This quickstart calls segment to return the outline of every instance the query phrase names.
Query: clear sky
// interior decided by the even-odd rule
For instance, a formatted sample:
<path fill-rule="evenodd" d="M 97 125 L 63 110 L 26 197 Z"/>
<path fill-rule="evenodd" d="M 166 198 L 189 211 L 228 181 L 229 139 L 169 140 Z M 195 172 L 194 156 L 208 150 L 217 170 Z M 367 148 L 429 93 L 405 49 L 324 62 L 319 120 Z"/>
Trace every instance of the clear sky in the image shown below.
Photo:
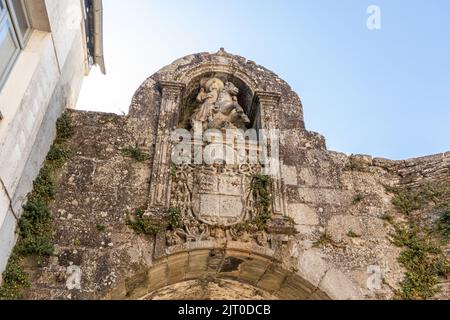
<path fill-rule="evenodd" d="M 241 55 L 272 70 L 289 83 L 300 96 L 304 106 L 305 119 L 308 130 L 319 132 L 326 137 L 329 149 L 349 153 L 357 153 L 399 159 L 450 151 L 450 0 L 294 0 L 290 1 L 244 0 L 209 1 L 199 0 L 104 0 L 104 39 L 107 76 L 103 76 L 96 70 L 85 80 L 77 109 L 118 113 L 127 112 L 132 95 L 144 80 L 164 66 L 185 55 L 203 51 L 216 52 L 221 46 L 231 53 Z M 366 11 L 369 5 L 378 5 L 381 10 L 381 30 L 368 30 L 366 23 L 369 16 Z"/>

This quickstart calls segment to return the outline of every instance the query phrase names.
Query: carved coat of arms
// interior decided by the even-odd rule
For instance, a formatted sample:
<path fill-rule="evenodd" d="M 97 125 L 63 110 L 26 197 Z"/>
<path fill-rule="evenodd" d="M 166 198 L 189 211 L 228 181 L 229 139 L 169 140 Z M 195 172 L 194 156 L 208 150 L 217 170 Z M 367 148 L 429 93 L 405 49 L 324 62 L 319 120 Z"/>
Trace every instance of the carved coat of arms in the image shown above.
<path fill-rule="evenodd" d="M 253 206 L 251 192 L 251 181 L 254 174 L 254 168 L 248 165 L 240 166 L 225 166 L 221 165 L 203 166 L 196 166 L 186 165 L 178 168 L 175 179 L 175 187 L 172 194 L 172 201 L 175 206 L 182 209 L 183 215 L 187 218 L 191 217 L 208 225 L 213 226 L 229 227 L 241 223 L 251 217 L 251 213 Z"/>
<path fill-rule="evenodd" d="M 207 224 L 212 225 L 230 226 L 242 222 L 245 217 L 247 204 L 249 196 L 249 188 L 246 177 L 237 175 L 232 172 L 227 172 L 223 173 L 218 173 L 211 175 L 203 173 L 199 173 L 194 175 L 195 182 L 192 195 L 192 210 L 194 215 L 201 221 Z"/>

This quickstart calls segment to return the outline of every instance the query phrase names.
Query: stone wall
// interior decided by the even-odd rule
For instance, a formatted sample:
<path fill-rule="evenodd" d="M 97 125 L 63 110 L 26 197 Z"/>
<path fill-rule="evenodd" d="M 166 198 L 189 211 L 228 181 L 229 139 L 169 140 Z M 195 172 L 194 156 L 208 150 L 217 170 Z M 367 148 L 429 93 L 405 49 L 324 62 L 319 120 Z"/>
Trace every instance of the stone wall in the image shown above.
<path fill-rule="evenodd" d="M 209 292 L 208 298 L 232 298 L 239 294 L 245 298 L 317 299 L 392 299 L 404 276 L 404 270 L 397 260 L 401 250 L 392 244 L 389 238 L 394 229 L 384 218 L 387 212 L 393 212 L 392 197 L 386 190 L 386 186 L 415 185 L 424 181 L 450 181 L 450 153 L 417 159 L 394 161 L 361 155 L 348 155 L 326 150 L 324 137 L 304 130 L 303 113 L 299 99 L 281 79 L 254 63 L 222 52 L 214 55 L 200 54 L 181 59 L 147 80 L 134 96 L 129 117 L 86 112 L 70 112 L 76 131 L 70 142 L 73 155 L 58 174 L 56 199 L 53 203 L 55 253 L 44 267 L 30 266 L 32 288 L 26 292 L 25 299 L 107 299 L 198 298 L 201 292 Z M 166 249 L 164 233 L 157 236 L 139 235 L 127 224 L 127 217 L 140 208 L 148 209 L 157 127 L 162 97 L 159 84 L 161 79 L 187 81 L 186 73 L 199 74 L 203 65 L 209 70 L 217 68 L 223 72 L 231 64 L 236 75 L 247 80 L 251 88 L 281 92 L 280 127 L 290 129 L 282 131 L 281 144 L 282 178 L 282 195 L 286 205 L 286 215 L 295 222 L 296 235 L 272 235 L 270 247 L 256 247 L 252 244 L 228 239 L 193 242 Z M 146 155 L 139 161 L 125 151 L 132 148 Z M 442 298 L 448 298 L 448 284 L 444 284 Z M 220 286 L 228 287 L 230 294 L 226 296 Z"/>
<path fill-rule="evenodd" d="M 82 28 L 81 2 L 77 0 L 64 1 L 50 0 L 33 0 L 29 7 L 33 30 L 29 42 L 20 55 L 5 85 L 0 92 L 0 103 L 4 117 L 0 122 L 0 236 L 0 273 L 4 270 L 7 260 L 15 241 L 15 228 L 22 212 L 22 207 L 50 147 L 55 137 L 55 122 L 65 108 L 70 108 L 75 106 L 85 72 L 84 38 Z M 71 9 L 74 13 L 79 9 L 79 21 L 68 21 L 67 15 Z"/>

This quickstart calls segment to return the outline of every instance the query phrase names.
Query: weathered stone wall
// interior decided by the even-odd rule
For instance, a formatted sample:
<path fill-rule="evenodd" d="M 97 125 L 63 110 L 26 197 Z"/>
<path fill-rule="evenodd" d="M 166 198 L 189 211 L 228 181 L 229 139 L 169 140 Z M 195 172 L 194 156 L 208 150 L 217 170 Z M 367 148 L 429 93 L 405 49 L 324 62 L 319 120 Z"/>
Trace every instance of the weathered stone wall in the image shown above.
<path fill-rule="evenodd" d="M 199 298 L 202 292 L 209 298 L 221 298 L 225 292 L 216 286 L 229 286 L 230 298 L 238 296 L 249 298 L 314 299 L 392 299 L 405 273 L 397 260 L 401 251 L 388 238 L 394 227 L 383 219 L 386 213 L 394 211 L 391 194 L 387 193 L 385 186 L 414 185 L 423 181 L 450 181 L 450 153 L 403 161 L 393 161 L 365 156 L 351 156 L 326 150 L 324 137 L 304 130 L 303 113 L 299 99 L 284 82 L 270 72 L 252 62 L 222 52 L 216 55 L 200 54 L 181 59 L 147 80 L 134 96 L 129 117 L 86 112 L 70 112 L 76 131 L 70 142 L 73 155 L 58 174 L 56 199 L 53 204 L 56 252 L 45 267 L 30 266 L 32 287 L 24 296 L 29 299 L 162 298 Z M 287 206 L 286 214 L 294 220 L 297 234 L 284 241 L 266 255 L 270 250 L 253 251 L 244 245 L 230 241 L 214 243 L 208 248 L 190 246 L 191 250 L 174 253 L 155 260 L 158 238 L 136 234 L 127 224 L 127 214 L 146 207 L 148 203 L 161 95 L 158 81 L 169 78 L 184 81 L 185 74 L 203 65 L 213 66 L 215 60 L 218 65 L 229 65 L 256 90 L 260 88 L 281 93 L 280 127 L 287 129 L 282 131 L 281 150 L 283 190 Z M 123 152 L 130 147 L 139 149 L 148 156 L 141 163 Z M 372 281 L 379 273 L 383 280 L 378 288 Z M 448 284 L 444 284 L 443 298 L 448 298 Z M 82 281 L 77 286 L 78 275 Z"/>
<path fill-rule="evenodd" d="M 22 51 L 5 85 L 0 92 L 0 103 L 4 117 L 0 122 L 0 268 L 0 273 L 3 272 L 12 248 L 16 240 L 15 233 L 17 222 L 22 213 L 21 209 L 32 186 L 32 182 L 36 177 L 55 136 L 55 122 L 65 108 L 71 108 L 75 106 L 85 72 L 84 38 L 82 28 L 81 2 L 77 0 L 64 1 L 52 0 L 32 0 L 28 5 L 33 30 L 27 45 Z M 79 21 L 68 22 L 67 16 L 69 9 L 73 11 L 79 10 Z"/>

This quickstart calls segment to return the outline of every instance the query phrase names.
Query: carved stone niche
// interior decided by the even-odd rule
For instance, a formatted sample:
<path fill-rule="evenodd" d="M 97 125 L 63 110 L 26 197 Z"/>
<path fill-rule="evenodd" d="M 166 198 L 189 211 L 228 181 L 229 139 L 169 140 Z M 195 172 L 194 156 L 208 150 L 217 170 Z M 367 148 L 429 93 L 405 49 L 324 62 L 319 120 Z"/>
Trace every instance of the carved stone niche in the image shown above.
<path fill-rule="evenodd" d="M 191 130 L 193 127 L 193 121 L 199 121 L 203 123 L 203 129 L 246 129 L 254 127 L 255 118 L 250 118 L 249 116 L 253 98 L 253 93 L 241 79 L 225 73 L 205 73 L 194 79 L 186 89 L 186 94 L 181 106 L 179 129 L 180 128 Z"/>
<path fill-rule="evenodd" d="M 278 125 L 278 104 L 281 96 L 275 93 L 255 92 L 240 79 L 231 75 L 211 72 L 202 74 L 191 80 L 187 86 L 174 82 L 161 82 L 162 97 L 155 156 L 152 173 L 149 211 L 153 214 L 158 213 L 177 214 L 181 224 L 168 230 L 162 240 L 160 236 L 158 241 L 164 248 L 176 247 L 195 242 L 222 241 L 237 241 L 254 246 L 272 249 L 279 248 L 285 237 L 280 238 L 280 234 L 287 235 L 293 233 L 294 228 L 291 221 L 283 217 L 284 200 L 280 175 L 275 175 L 267 191 L 273 201 L 267 205 L 274 218 L 264 227 L 258 226 L 258 218 L 262 211 L 258 204 L 258 197 L 252 188 L 254 179 L 264 173 L 264 165 L 257 161 L 230 163 L 225 160 L 212 163 L 202 162 L 175 164 L 170 160 L 176 149 L 176 142 L 171 141 L 171 131 L 177 128 L 190 130 L 193 134 L 190 147 L 191 160 L 195 160 L 199 146 L 202 153 L 206 147 L 222 148 L 224 154 L 229 150 L 239 158 L 243 153 L 248 161 L 250 154 L 260 160 L 261 147 L 257 144 L 258 138 L 251 143 L 229 145 L 229 141 L 209 142 L 202 139 L 198 141 L 195 133 L 199 128 L 202 135 L 208 128 L 225 133 L 227 129 L 271 129 L 276 129 Z"/>

